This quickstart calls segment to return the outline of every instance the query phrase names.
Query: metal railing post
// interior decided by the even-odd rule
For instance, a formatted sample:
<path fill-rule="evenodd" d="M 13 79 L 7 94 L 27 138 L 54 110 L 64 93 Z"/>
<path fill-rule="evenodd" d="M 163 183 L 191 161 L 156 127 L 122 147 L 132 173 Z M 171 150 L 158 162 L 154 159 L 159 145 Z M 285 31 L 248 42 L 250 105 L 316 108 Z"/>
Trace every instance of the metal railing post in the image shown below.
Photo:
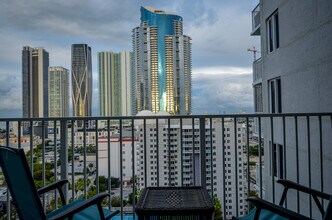
<path fill-rule="evenodd" d="M 61 170 L 60 177 L 61 175 L 61 180 L 68 179 L 68 132 L 67 121 L 66 119 L 62 119 L 61 121 L 60 119 L 60 139 L 61 143 L 60 144 L 60 162 Z M 64 194 L 66 202 L 68 202 L 68 187 L 66 184 L 63 189 Z"/>
<path fill-rule="evenodd" d="M 201 186 L 205 188 L 206 188 L 206 148 L 205 125 L 205 118 L 200 118 L 200 150 L 201 174 Z"/>

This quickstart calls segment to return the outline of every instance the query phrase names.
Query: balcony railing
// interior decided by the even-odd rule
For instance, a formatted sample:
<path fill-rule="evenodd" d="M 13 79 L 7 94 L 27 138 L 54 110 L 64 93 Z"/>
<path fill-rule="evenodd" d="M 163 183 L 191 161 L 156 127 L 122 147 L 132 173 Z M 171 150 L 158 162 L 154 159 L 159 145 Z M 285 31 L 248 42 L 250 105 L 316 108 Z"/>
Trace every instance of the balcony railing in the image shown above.
<path fill-rule="evenodd" d="M 125 215 L 134 215 L 135 203 L 135 194 L 147 186 L 178 186 L 199 185 L 207 188 L 210 194 L 220 200 L 224 219 L 246 214 L 251 206 L 244 200 L 249 196 L 255 195 L 277 203 L 281 191 L 274 181 L 280 178 L 288 179 L 331 194 L 332 175 L 330 170 L 331 162 L 332 113 L 304 114 L 245 114 L 222 115 L 168 116 L 106 117 L 31 118 L 0 119 L 0 145 L 21 148 L 25 150 L 37 187 L 41 187 L 59 179 L 69 179 L 70 185 L 65 194 L 67 200 L 75 200 L 81 197 L 89 197 L 99 192 L 108 191 L 111 195 L 111 201 L 104 204 L 110 208 L 121 210 L 121 218 Z M 310 199 L 300 194 L 287 197 L 287 207 L 312 217 L 319 216 Z M 56 207 L 59 196 L 54 192 L 43 197 L 43 203 L 46 210 Z M 9 214 L 10 200 L 2 176 L 1 182 L 2 201 Z M 252 130 L 258 131 L 258 135 L 253 135 Z"/>

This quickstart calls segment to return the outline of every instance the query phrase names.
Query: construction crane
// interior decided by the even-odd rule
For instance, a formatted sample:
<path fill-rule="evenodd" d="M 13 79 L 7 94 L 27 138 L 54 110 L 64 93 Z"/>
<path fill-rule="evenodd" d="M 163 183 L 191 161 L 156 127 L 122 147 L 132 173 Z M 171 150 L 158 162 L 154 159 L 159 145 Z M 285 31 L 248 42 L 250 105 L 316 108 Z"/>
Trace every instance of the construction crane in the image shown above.
<path fill-rule="evenodd" d="M 256 50 L 256 49 L 254 46 L 252 49 L 248 48 L 247 51 L 249 52 L 253 52 L 254 56 L 254 62 L 256 59 L 256 53 L 259 52 L 257 53 L 261 52 Z"/>

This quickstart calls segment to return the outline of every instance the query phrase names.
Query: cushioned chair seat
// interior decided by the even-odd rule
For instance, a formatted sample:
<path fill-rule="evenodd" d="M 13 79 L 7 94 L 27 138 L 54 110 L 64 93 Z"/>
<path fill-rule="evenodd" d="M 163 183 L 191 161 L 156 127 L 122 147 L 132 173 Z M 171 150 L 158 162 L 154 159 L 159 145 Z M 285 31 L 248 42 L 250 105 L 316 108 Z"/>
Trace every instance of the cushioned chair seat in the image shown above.
<path fill-rule="evenodd" d="M 85 212 L 78 213 L 74 215 L 73 220 L 87 220 L 95 218 L 97 216 L 99 216 L 97 205 L 93 205 L 88 208 L 83 211 Z M 84 199 L 79 199 L 77 200 L 72 202 L 54 211 L 47 214 L 47 218 L 49 218 L 55 216 L 55 215 L 64 211 L 84 201 Z M 118 214 L 115 212 L 107 209 L 103 209 L 103 212 L 106 219 L 111 217 L 115 214 Z"/>

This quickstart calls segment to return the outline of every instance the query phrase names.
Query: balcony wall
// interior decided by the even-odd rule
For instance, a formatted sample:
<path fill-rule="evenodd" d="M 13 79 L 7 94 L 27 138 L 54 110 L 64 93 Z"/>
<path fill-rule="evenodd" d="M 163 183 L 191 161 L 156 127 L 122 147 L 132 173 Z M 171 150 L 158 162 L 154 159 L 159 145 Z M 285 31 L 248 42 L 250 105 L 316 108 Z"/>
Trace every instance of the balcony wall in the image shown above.
<path fill-rule="evenodd" d="M 206 187 L 211 195 L 217 197 L 222 205 L 222 211 L 225 219 L 247 213 L 250 206 L 245 199 L 250 195 L 255 194 L 276 203 L 280 197 L 280 189 L 275 182 L 279 178 L 289 179 L 328 193 L 332 193 L 329 186 L 332 181 L 330 168 L 332 164 L 331 135 L 331 113 L 320 114 L 261 114 L 174 116 L 114 117 L 19 119 L 0 119 L 0 145 L 23 148 L 27 154 L 32 173 L 41 166 L 42 176 L 34 176 L 38 188 L 58 179 L 69 179 L 71 186 L 66 193 L 68 200 L 75 200 L 80 197 L 88 197 L 98 192 L 105 191 L 111 192 L 111 198 L 120 197 L 120 204 L 106 204 L 109 208 L 122 210 L 122 214 L 132 214 L 136 204 L 128 204 L 129 194 L 149 186 L 177 186 L 200 185 Z M 288 200 L 288 207 L 307 215 L 317 216 L 316 206 L 304 195 L 293 194 Z M 46 210 L 54 200 L 59 196 L 53 193 L 42 198 Z M 2 199 L 9 206 L 9 197 L 4 195 Z M 277 151 L 272 146 L 283 146 Z M 255 127 L 257 135 L 253 136 L 253 127 Z M 2 181 L 1 190 L 6 189 Z"/>

